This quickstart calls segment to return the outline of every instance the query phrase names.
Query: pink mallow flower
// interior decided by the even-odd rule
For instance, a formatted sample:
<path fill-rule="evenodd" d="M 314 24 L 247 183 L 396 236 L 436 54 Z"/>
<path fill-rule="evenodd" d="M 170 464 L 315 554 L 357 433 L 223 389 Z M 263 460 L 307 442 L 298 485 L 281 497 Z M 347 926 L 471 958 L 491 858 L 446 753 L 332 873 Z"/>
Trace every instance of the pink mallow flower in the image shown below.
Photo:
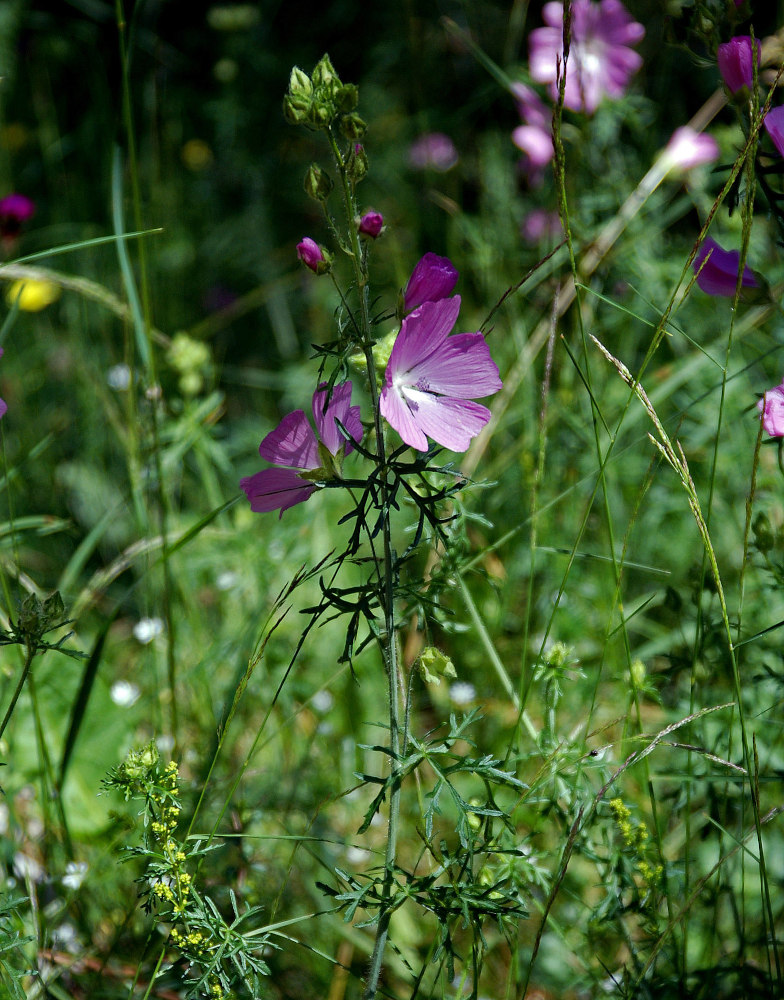
<path fill-rule="evenodd" d="M 455 296 L 434 302 L 425 302 L 405 319 L 393 347 L 386 370 L 380 401 L 380 412 L 406 444 L 420 451 L 428 451 L 428 437 L 453 452 L 466 452 L 470 442 L 490 419 L 490 410 L 472 401 L 472 397 L 483 397 L 498 391 L 502 386 L 497 367 L 491 358 L 484 336 L 479 332 L 450 335 L 460 309 L 460 296 Z"/>
<path fill-rule="evenodd" d="M 404 308 L 407 313 L 428 301 L 438 301 L 449 296 L 458 280 L 459 273 L 448 258 L 439 256 L 429 251 L 419 261 L 412 272 L 404 292 Z"/>
<path fill-rule="evenodd" d="M 524 123 L 513 130 L 512 139 L 516 146 L 524 153 L 526 158 L 523 164 L 523 169 L 531 186 L 538 186 L 541 182 L 545 166 L 554 158 L 554 149 L 551 131 L 551 114 L 534 90 L 521 83 L 514 83 L 510 89 L 517 100 L 519 112 Z"/>
<path fill-rule="evenodd" d="M 715 161 L 719 155 L 719 146 L 716 140 L 709 134 L 698 132 L 688 126 L 681 126 L 674 131 L 665 149 L 665 154 L 672 170 L 686 172 L 696 167 Z"/>
<path fill-rule="evenodd" d="M 334 386 L 330 396 L 327 384 L 322 382 L 313 395 L 312 408 L 317 434 L 313 430 L 302 409 L 285 416 L 278 427 L 267 435 L 260 444 L 259 453 L 263 459 L 283 468 L 265 469 L 240 481 L 240 487 L 247 494 L 253 512 L 283 511 L 309 498 L 316 488 L 315 482 L 340 478 L 343 458 L 353 450 L 353 444 L 344 437 L 338 427 L 338 421 L 354 441 L 360 441 L 363 432 L 359 406 L 350 406 L 352 383 L 348 381 Z"/>
<path fill-rule="evenodd" d="M 642 66 L 642 57 L 629 47 L 639 43 L 645 35 L 644 27 L 633 20 L 620 0 L 601 0 L 597 4 L 587 0 L 574 0 L 572 7 L 571 45 L 566 71 L 564 103 L 567 108 L 592 114 L 597 108 L 604 95 L 616 100 L 624 95 L 630 78 Z M 549 2 L 543 6 L 543 18 L 547 26 L 531 31 L 529 42 L 530 70 L 532 79 L 538 83 L 547 84 L 553 101 L 558 99 L 558 66 L 563 73 L 563 3 Z"/>
<path fill-rule="evenodd" d="M 0 419 L 4 416 L 7 411 L 7 405 L 4 400 L 0 399 Z M 3 350 L 0 346 L 0 358 L 3 354 Z"/>
<path fill-rule="evenodd" d="M 750 36 L 736 36 L 726 43 L 719 45 L 717 51 L 717 60 L 720 71 L 727 87 L 733 95 L 744 87 L 751 89 L 753 85 L 753 71 L 752 44 Z M 755 40 L 756 57 L 758 67 L 760 62 L 760 49 L 759 42 Z"/>
<path fill-rule="evenodd" d="M 411 145 L 408 154 L 409 163 L 412 168 L 419 170 L 431 169 L 437 172 L 447 172 L 458 163 L 458 153 L 453 141 L 446 134 L 439 132 L 421 134 Z"/>
<path fill-rule="evenodd" d="M 757 406 L 761 415 L 764 432 L 771 437 L 784 437 L 784 380 L 782 384 L 766 391 L 763 397 L 758 401 Z"/>
<path fill-rule="evenodd" d="M 728 297 L 735 297 L 740 260 L 740 251 L 726 251 L 708 236 L 700 247 L 693 263 L 693 269 L 697 275 L 696 283 L 706 294 Z M 758 287 L 758 283 L 750 269 L 745 265 L 742 280 L 742 287 Z"/>
<path fill-rule="evenodd" d="M 780 106 L 770 110 L 765 117 L 764 122 L 766 130 L 780 155 L 784 157 L 784 106 Z"/>

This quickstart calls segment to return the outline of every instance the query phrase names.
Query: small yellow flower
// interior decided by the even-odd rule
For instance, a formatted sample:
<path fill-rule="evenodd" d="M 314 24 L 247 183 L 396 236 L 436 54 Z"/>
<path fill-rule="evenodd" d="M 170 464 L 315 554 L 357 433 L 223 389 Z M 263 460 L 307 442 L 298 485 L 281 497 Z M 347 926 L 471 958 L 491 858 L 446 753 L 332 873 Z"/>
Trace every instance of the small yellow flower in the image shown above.
<path fill-rule="evenodd" d="M 60 298 L 61 290 L 59 286 L 49 281 L 33 279 L 19 279 L 10 285 L 6 293 L 6 302 L 12 308 L 16 303 L 21 311 L 39 312 Z"/>

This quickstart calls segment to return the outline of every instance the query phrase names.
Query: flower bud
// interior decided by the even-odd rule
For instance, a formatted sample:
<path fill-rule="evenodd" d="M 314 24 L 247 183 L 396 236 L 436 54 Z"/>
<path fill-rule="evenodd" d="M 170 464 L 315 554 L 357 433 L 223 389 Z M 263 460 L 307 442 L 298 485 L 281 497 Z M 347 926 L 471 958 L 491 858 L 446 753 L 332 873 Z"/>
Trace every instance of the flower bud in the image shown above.
<path fill-rule="evenodd" d="M 724 81 L 731 94 L 736 94 L 744 87 L 751 89 L 753 85 L 753 72 L 752 41 L 750 36 L 736 36 L 726 43 L 718 46 L 717 53 L 717 62 Z M 757 66 L 760 62 L 760 43 L 755 39 L 754 44 Z"/>
<path fill-rule="evenodd" d="M 353 84 L 347 84 L 339 87 L 334 94 L 334 99 L 337 107 L 340 112 L 346 113 L 354 111 L 358 104 L 358 87 Z"/>
<path fill-rule="evenodd" d="M 316 274 L 320 275 L 328 272 L 331 268 L 331 258 L 329 254 L 313 240 L 306 236 L 297 246 L 297 255 L 301 262 Z"/>
<path fill-rule="evenodd" d="M 352 113 L 341 116 L 340 123 L 340 130 L 342 135 L 349 140 L 357 140 L 362 138 L 367 130 L 367 124 L 357 113 Z"/>
<path fill-rule="evenodd" d="M 310 97 L 313 92 L 313 86 L 310 79 L 305 72 L 295 66 L 291 71 L 288 91 L 288 95 L 295 96 Z"/>
<path fill-rule="evenodd" d="M 312 164 L 309 168 L 305 176 L 304 183 L 304 189 L 308 196 L 317 201 L 322 202 L 326 200 L 332 190 L 334 185 L 331 177 L 316 164 Z"/>
<path fill-rule="evenodd" d="M 764 432 L 771 437 L 776 438 L 784 437 L 784 382 L 780 385 L 767 390 L 762 398 L 758 401 L 757 406 L 761 416 Z"/>
<path fill-rule="evenodd" d="M 321 90 L 325 96 L 333 97 L 342 86 L 342 84 L 330 60 L 328 55 L 325 54 L 317 64 L 313 71 L 312 78 L 313 85 L 317 90 Z"/>
<path fill-rule="evenodd" d="M 309 109 L 308 122 L 313 128 L 325 130 L 328 129 L 334 116 L 334 114 L 329 103 L 317 100 L 311 104 Z"/>
<path fill-rule="evenodd" d="M 404 293 L 404 308 L 407 313 L 428 301 L 438 301 L 450 295 L 458 279 L 458 272 L 449 259 L 430 252 L 425 254 L 414 268 Z"/>
<path fill-rule="evenodd" d="M 368 212 L 359 220 L 358 230 L 359 234 L 375 240 L 382 231 L 383 225 L 383 217 L 380 213 L 374 212 Z"/>
<path fill-rule="evenodd" d="M 311 98 L 303 96 L 295 96 L 287 95 L 283 101 L 283 110 L 284 116 L 289 123 L 295 125 L 308 124 L 310 118 L 311 106 Z"/>
<path fill-rule="evenodd" d="M 346 170 L 349 178 L 353 183 L 357 183 L 364 179 L 368 172 L 369 166 L 367 155 L 362 144 L 356 143 L 353 148 L 346 164 Z"/>

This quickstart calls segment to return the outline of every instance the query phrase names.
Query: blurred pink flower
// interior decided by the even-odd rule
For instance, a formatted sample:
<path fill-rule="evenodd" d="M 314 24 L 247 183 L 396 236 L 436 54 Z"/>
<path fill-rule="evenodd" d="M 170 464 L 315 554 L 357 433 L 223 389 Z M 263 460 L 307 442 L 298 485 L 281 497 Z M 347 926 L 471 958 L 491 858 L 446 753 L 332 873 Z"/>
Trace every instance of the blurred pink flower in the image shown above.
<path fill-rule="evenodd" d="M 458 155 L 455 145 L 445 133 L 435 132 L 420 135 L 412 144 L 408 152 L 409 163 L 412 168 L 420 170 L 430 169 L 439 172 L 446 172 L 456 165 L 458 161 Z"/>
<path fill-rule="evenodd" d="M 551 243 L 558 239 L 563 237 L 563 229 L 558 213 L 544 209 L 535 209 L 526 216 L 521 226 L 521 235 L 526 242 L 533 243 L 545 242 Z"/>
<path fill-rule="evenodd" d="M 750 36 L 736 36 L 726 43 L 719 45 L 717 51 L 717 60 L 719 68 L 725 83 L 730 92 L 734 94 L 744 87 L 751 89 L 753 85 L 753 75 L 752 44 Z M 760 51 L 759 42 L 755 40 L 756 57 L 758 67 L 760 62 Z"/>
<path fill-rule="evenodd" d="M 780 155 L 784 156 L 784 106 L 780 106 L 770 110 L 765 117 L 764 122 L 765 127 Z"/>
<path fill-rule="evenodd" d="M 12 250 L 19 235 L 22 225 L 35 214 L 36 207 L 34 202 L 26 196 L 18 193 L 12 193 L 0 199 L 0 236 L 7 252 Z"/>
<path fill-rule="evenodd" d="M 516 97 L 523 124 L 513 130 L 512 139 L 516 146 L 527 155 L 522 167 L 531 186 L 537 186 L 541 183 L 544 167 L 554 158 L 554 149 L 551 131 L 551 114 L 534 90 L 521 83 L 515 83 L 512 87 L 512 94 Z"/>
<path fill-rule="evenodd" d="M 302 409 L 285 416 L 278 427 L 267 435 L 260 444 L 259 453 L 263 459 L 283 468 L 265 469 L 240 481 L 240 487 L 246 494 L 254 512 L 267 512 L 277 509 L 281 512 L 309 498 L 316 488 L 315 481 L 319 479 L 333 479 L 339 476 L 342 458 L 353 450 L 353 445 L 341 434 L 336 421 L 342 425 L 354 441 L 360 441 L 363 431 L 360 416 L 360 406 L 350 406 L 352 383 L 348 381 L 334 386 L 330 396 L 327 384 L 322 382 L 313 395 L 312 410 L 317 432 L 316 436 Z M 312 477 L 302 474 L 315 473 Z"/>
<path fill-rule="evenodd" d="M 633 20 L 620 0 L 599 0 L 598 4 L 587 0 L 574 0 L 572 7 L 571 45 L 566 72 L 564 103 L 567 108 L 593 114 L 605 94 L 612 99 L 622 98 L 631 76 L 642 66 L 642 57 L 629 47 L 640 42 L 645 33 L 644 27 Z M 546 26 L 532 31 L 529 39 L 530 73 L 535 82 L 547 84 L 553 101 L 558 99 L 557 75 L 559 63 L 563 73 L 563 3 L 549 2 L 544 5 L 543 16 Z"/>
<path fill-rule="evenodd" d="M 404 292 L 404 308 L 407 313 L 428 301 L 437 301 L 449 296 L 458 280 L 458 271 L 448 258 L 439 256 L 429 251 L 419 261 L 412 272 Z"/>
<path fill-rule="evenodd" d="M 490 410 L 472 401 L 472 397 L 483 397 L 498 391 L 502 386 L 497 367 L 491 358 L 484 336 L 479 332 L 450 335 L 460 309 L 460 296 L 455 296 L 435 302 L 425 302 L 404 320 L 390 356 L 380 400 L 380 412 L 406 444 L 420 451 L 428 451 L 428 437 L 452 451 L 462 452 L 490 419 Z"/>
<path fill-rule="evenodd" d="M 719 147 L 717 141 L 709 134 L 698 132 L 688 126 L 682 126 L 675 130 L 668 143 L 665 152 L 671 164 L 671 169 L 687 171 L 701 165 L 713 162 L 719 157 Z"/>
<path fill-rule="evenodd" d="M 706 294 L 728 297 L 735 297 L 740 260 L 740 251 L 724 251 L 711 237 L 706 237 L 699 249 L 692 266 L 697 275 L 696 283 Z M 758 283 L 749 267 L 745 265 L 742 280 L 742 287 L 758 287 Z"/>
<path fill-rule="evenodd" d="M 784 380 L 782 384 L 766 391 L 764 395 L 757 403 L 757 407 L 761 415 L 764 432 L 772 437 L 784 437 Z"/>

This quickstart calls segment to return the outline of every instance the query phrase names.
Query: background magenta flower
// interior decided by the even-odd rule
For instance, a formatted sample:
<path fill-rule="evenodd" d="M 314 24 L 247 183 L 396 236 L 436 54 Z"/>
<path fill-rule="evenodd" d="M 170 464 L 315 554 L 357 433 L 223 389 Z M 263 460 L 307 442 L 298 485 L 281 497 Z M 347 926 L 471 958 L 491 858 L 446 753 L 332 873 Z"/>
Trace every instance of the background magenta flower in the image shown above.
<path fill-rule="evenodd" d="M 429 251 L 419 261 L 412 272 L 404 292 L 404 309 L 408 312 L 429 301 L 437 301 L 451 295 L 460 274 L 448 258 L 439 256 Z"/>
<path fill-rule="evenodd" d="M 599 4 L 587 0 L 574 0 L 572 7 L 572 25 L 570 53 L 566 73 L 564 105 L 573 110 L 594 113 L 604 95 L 616 99 L 624 96 L 630 77 L 642 66 L 642 57 L 629 47 L 640 42 L 645 33 L 643 26 L 633 20 L 620 0 L 600 0 Z M 531 32 L 529 42 L 530 70 L 533 81 L 548 85 L 551 98 L 557 101 L 558 93 L 557 78 L 559 61 L 563 69 L 563 3 L 550 1 L 544 5 L 543 16 L 546 26 Z"/>
<path fill-rule="evenodd" d="M 34 202 L 24 194 L 12 193 L 0 199 L 0 237 L 12 245 L 20 231 L 22 224 L 35 214 L 36 207 Z"/>
<path fill-rule="evenodd" d="M 472 401 L 472 397 L 483 397 L 498 391 L 502 386 L 497 367 L 491 358 L 484 336 L 480 333 L 450 334 L 459 313 L 461 297 L 455 296 L 435 302 L 426 302 L 404 320 L 390 356 L 380 400 L 380 413 L 408 445 L 420 451 L 428 451 L 428 438 L 455 452 L 463 452 L 490 418 L 490 410 Z"/>
<path fill-rule="evenodd" d="M 302 473 L 323 471 L 323 479 L 334 478 L 339 469 L 341 458 L 354 450 L 351 441 L 347 441 L 338 428 L 336 421 L 340 422 L 354 440 L 360 441 L 363 431 L 360 416 L 360 406 L 350 406 L 352 383 L 348 381 L 334 386 L 330 397 L 326 383 L 321 383 L 313 395 L 312 408 L 317 434 L 313 430 L 302 409 L 285 416 L 278 427 L 267 435 L 260 444 L 259 453 L 263 459 L 283 468 L 265 469 L 240 481 L 240 487 L 246 494 L 254 512 L 267 512 L 277 509 L 281 512 L 308 499 L 316 487 L 313 481 L 303 478 Z M 325 455 L 320 452 L 320 445 L 338 462 L 325 469 Z"/>
<path fill-rule="evenodd" d="M 719 157 L 719 147 L 717 141 L 709 134 L 698 132 L 688 126 L 682 126 L 674 131 L 666 147 L 665 152 L 671 164 L 671 169 L 683 171 L 688 171 L 698 166 L 713 162 Z"/>
<path fill-rule="evenodd" d="M 544 167 L 554 158 L 554 149 L 551 132 L 551 114 L 534 90 L 521 83 L 517 83 L 512 86 L 512 93 L 516 97 L 519 111 L 524 123 L 516 128 L 512 134 L 512 141 L 527 155 L 523 167 L 530 184 L 536 186 L 541 183 Z"/>
<path fill-rule="evenodd" d="M 753 78 L 752 44 L 750 36 L 736 36 L 726 43 L 719 45 L 717 51 L 717 62 L 724 81 L 731 93 L 736 94 L 742 87 L 753 88 Z M 760 62 L 760 49 L 759 42 L 755 41 L 756 58 L 758 67 Z"/>
<path fill-rule="evenodd" d="M 757 406 L 761 415 L 764 432 L 772 437 L 784 437 L 784 381 L 779 385 L 766 391 L 764 396 L 758 401 Z"/>
<path fill-rule="evenodd" d="M 446 134 L 439 132 L 421 134 L 412 144 L 409 150 L 409 164 L 415 169 L 423 170 L 430 169 L 440 172 L 446 172 L 456 165 L 458 158 L 457 150 L 453 142 Z"/>
<path fill-rule="evenodd" d="M 529 243 L 538 243 L 542 241 L 554 244 L 558 239 L 562 239 L 564 235 L 561 221 L 557 212 L 540 208 L 532 210 L 524 219 L 520 228 L 522 238 Z"/>
<path fill-rule="evenodd" d="M 764 122 L 765 127 L 780 155 L 784 156 L 784 106 L 780 106 L 770 110 L 765 117 Z"/>
<path fill-rule="evenodd" d="M 706 237 L 699 249 L 693 264 L 697 285 L 708 294 L 729 297 L 735 296 L 740 260 L 740 251 L 726 251 L 710 237 Z M 742 287 L 758 287 L 758 283 L 750 269 L 746 265 L 743 272 Z"/>

